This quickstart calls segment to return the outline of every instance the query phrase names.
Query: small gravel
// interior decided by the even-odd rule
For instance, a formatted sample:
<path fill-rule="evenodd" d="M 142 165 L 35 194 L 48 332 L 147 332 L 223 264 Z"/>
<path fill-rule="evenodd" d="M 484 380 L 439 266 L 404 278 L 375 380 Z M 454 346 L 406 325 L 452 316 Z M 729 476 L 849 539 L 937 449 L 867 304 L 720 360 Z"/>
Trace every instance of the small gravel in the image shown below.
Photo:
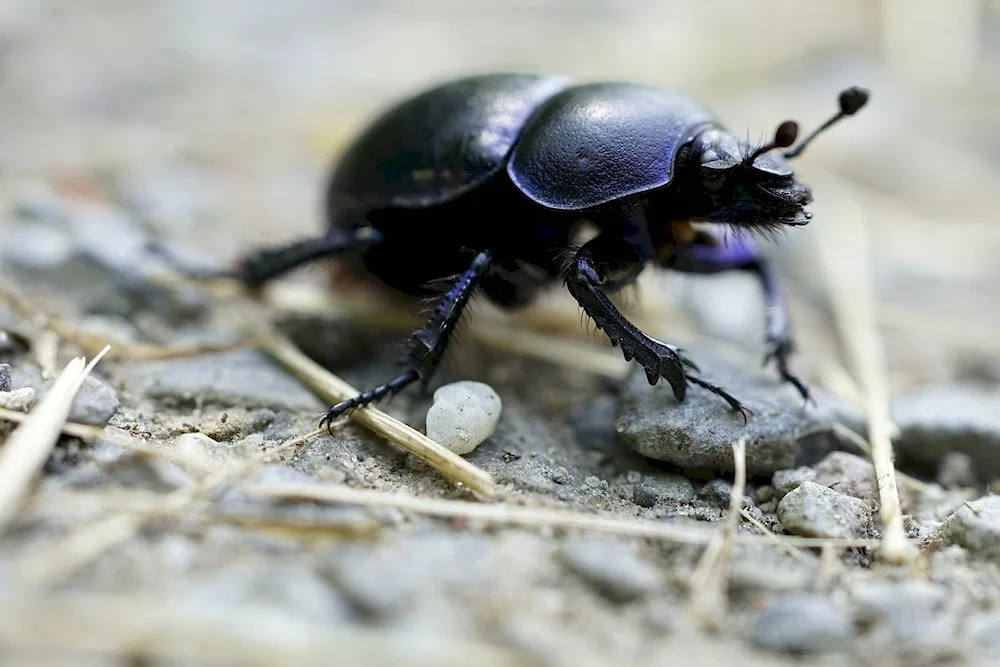
<path fill-rule="evenodd" d="M 808 480 L 786 495 L 777 506 L 777 517 L 787 531 L 793 534 L 811 537 L 842 538 L 870 536 L 873 529 L 873 508 L 864 501 L 837 492 Z"/>
<path fill-rule="evenodd" d="M 937 539 L 946 544 L 959 544 L 975 557 L 1000 564 L 1000 496 L 988 496 L 980 499 L 968 502 L 946 519 L 938 530 Z"/>
<path fill-rule="evenodd" d="M 433 393 L 433 403 L 426 414 L 426 428 L 428 437 L 459 455 L 468 454 L 494 433 L 502 410 L 502 403 L 500 398 L 492 387 L 480 382 L 462 381 L 440 387 Z"/>
<path fill-rule="evenodd" d="M 805 655 L 841 652 L 849 649 L 855 634 L 849 616 L 825 597 L 811 594 L 790 594 L 773 598 L 765 610 L 758 615 L 748 633 L 750 642 L 759 648 L 776 652 Z"/>
<path fill-rule="evenodd" d="M 655 592 L 663 583 L 663 578 L 660 572 L 648 561 L 636 555 L 634 551 L 621 543 L 603 539 L 583 539 L 565 542 L 561 545 L 559 554 L 566 567 L 588 582 L 599 592 L 611 600 L 617 602 L 626 602 L 640 598 Z"/>

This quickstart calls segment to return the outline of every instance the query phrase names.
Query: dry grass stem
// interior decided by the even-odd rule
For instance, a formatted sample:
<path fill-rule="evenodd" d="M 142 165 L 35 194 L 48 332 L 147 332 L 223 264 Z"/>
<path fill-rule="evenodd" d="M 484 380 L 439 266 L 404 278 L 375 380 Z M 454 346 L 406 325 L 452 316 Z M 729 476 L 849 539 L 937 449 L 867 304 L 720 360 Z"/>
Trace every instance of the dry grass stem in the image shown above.
<path fill-rule="evenodd" d="M 87 364 L 85 358 L 75 358 L 69 362 L 48 393 L 32 411 L 28 419 L 19 426 L 9 437 L 0 453 L 0 536 L 4 533 L 25 499 L 35 478 L 39 473 L 61 434 L 63 426 L 82 383 L 109 348 L 103 350 Z"/>
<path fill-rule="evenodd" d="M 749 512 L 744 507 L 739 510 L 742 518 L 762 532 L 764 536 L 769 537 L 773 545 L 799 561 L 805 563 L 811 562 L 809 558 L 800 549 L 785 543 L 777 535 L 772 532 Z"/>
<path fill-rule="evenodd" d="M 161 517 L 169 517 L 205 498 L 218 489 L 250 473 L 276 456 L 326 432 L 322 428 L 289 440 L 272 449 L 244 461 L 234 468 L 227 468 L 210 475 L 196 485 L 180 488 L 161 499 L 160 503 L 144 512 L 127 512 L 103 519 L 78 529 L 65 538 L 52 544 L 39 547 L 20 559 L 18 571 L 22 578 L 32 586 L 47 588 L 57 584 L 102 554 L 133 537 L 146 522 Z"/>
<path fill-rule="evenodd" d="M 734 480 L 730 495 L 729 509 L 721 529 L 715 533 L 699 560 L 690 582 L 691 598 L 688 611 L 706 629 L 717 629 L 719 620 L 725 616 L 728 575 L 730 566 L 734 533 L 743 505 L 746 486 L 746 459 L 745 454 L 746 440 L 740 439 L 732 445 L 734 456 L 735 471 Z"/>
<path fill-rule="evenodd" d="M 863 451 L 867 456 L 871 457 L 872 453 L 870 444 L 859 434 L 840 422 L 834 422 L 834 432 L 849 441 Z M 929 490 L 930 485 L 918 479 L 896 470 L 895 474 L 898 479 L 915 491 L 922 492 Z"/>
<path fill-rule="evenodd" d="M 175 603 L 168 599 L 149 599 L 87 594 L 64 594 L 44 596 L 7 596 L 0 599 L 4 613 L 0 615 L 0 645 L 5 649 L 40 651 L 51 657 L 56 652 L 106 654 L 136 665 L 146 660 L 206 664 L 235 664 L 262 667 L 337 664 L 366 667 L 389 665 L 396 667 L 466 667 L 527 667 L 538 664 L 527 655 L 505 648 L 429 635 L 397 634 L 383 630 L 344 625 L 314 624 L 291 615 L 259 610 Z"/>
<path fill-rule="evenodd" d="M 60 426 L 62 433 L 85 440 L 91 440 L 102 436 L 102 428 L 90 425 L 71 422 L 65 422 Z M 14 411 L 4 408 L 0 408 L 0 420 L 22 424 L 32 418 L 30 413 L 23 413 Z"/>
<path fill-rule="evenodd" d="M 490 475 L 414 429 L 371 406 L 364 406 L 352 412 L 350 417 L 424 461 L 449 479 L 486 498 L 494 497 L 496 491 Z M 310 388 L 332 404 L 356 395 L 358 391 L 317 364 L 300 351 L 286 337 L 276 334 L 265 341 L 263 349 Z"/>
<path fill-rule="evenodd" d="M 856 377 L 866 399 L 869 437 L 879 490 L 880 514 L 884 528 L 880 556 L 888 562 L 899 564 L 912 561 L 917 552 L 906 539 L 894 470 L 885 361 L 877 324 L 876 311 L 869 268 L 870 254 L 867 223 L 862 205 L 848 187 L 838 187 L 831 178 L 830 188 L 841 195 L 837 201 L 848 210 L 839 211 L 838 225 L 821 226 L 816 237 L 818 254 L 825 274 L 838 327 Z M 851 270 L 845 270 L 843 258 L 855 258 Z"/>
<path fill-rule="evenodd" d="M 483 504 L 464 501 L 416 497 L 410 495 L 351 488 L 343 485 L 312 483 L 288 483 L 288 484 L 242 485 L 240 491 L 259 497 L 285 501 L 295 500 L 364 506 L 392 508 L 411 513 L 444 518 L 458 518 L 500 525 L 515 525 L 525 527 L 552 527 L 626 536 L 656 539 L 683 544 L 701 545 L 708 544 L 719 530 L 699 524 L 676 524 L 545 508 L 536 508 L 496 503 Z M 875 547 L 878 541 L 865 539 L 832 539 L 774 535 L 769 537 L 756 535 L 733 535 L 733 542 L 744 544 L 772 544 L 775 539 L 792 546 L 805 547 L 819 547 L 828 542 L 846 547 Z"/>

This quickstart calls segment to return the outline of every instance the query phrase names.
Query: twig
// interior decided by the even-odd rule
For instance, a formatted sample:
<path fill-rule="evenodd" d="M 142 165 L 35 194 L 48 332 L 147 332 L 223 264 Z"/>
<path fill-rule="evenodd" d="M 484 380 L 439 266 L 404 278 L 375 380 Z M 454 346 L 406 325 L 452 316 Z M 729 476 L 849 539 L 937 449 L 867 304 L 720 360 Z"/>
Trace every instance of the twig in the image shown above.
<path fill-rule="evenodd" d="M 389 507 L 412 513 L 445 518 L 459 518 L 496 524 L 573 529 L 617 535 L 658 539 L 682 544 L 703 545 L 709 543 L 718 531 L 712 527 L 700 525 L 684 525 L 544 508 L 535 508 L 496 503 L 484 504 L 465 501 L 416 497 L 410 495 L 352 488 L 342 485 L 304 482 L 260 485 L 240 485 L 240 491 L 258 497 L 285 501 L 292 500 L 345 504 L 369 507 Z M 757 535 L 742 534 L 733 536 L 734 542 L 744 544 L 772 544 L 774 538 L 792 546 L 819 547 L 828 542 L 847 547 L 873 547 L 878 541 L 865 539 L 830 539 L 773 535 L 773 539 Z"/>
<path fill-rule="evenodd" d="M 66 421 L 60 425 L 62 433 L 85 440 L 90 440 L 98 438 L 102 436 L 102 428 L 90 425 Z M 31 412 L 27 414 L 10 410 L 5 408 L 0 408 L 0 420 L 22 424 L 30 420 L 32 416 Z"/>
<path fill-rule="evenodd" d="M 324 433 L 323 429 L 316 429 L 310 433 L 291 439 L 232 468 L 227 468 L 207 477 L 196 485 L 181 488 L 168 494 L 158 505 L 145 512 L 125 512 L 112 517 L 103 519 L 75 531 L 65 538 L 52 545 L 41 546 L 20 559 L 18 570 L 23 579 L 31 585 L 41 587 L 50 587 L 61 581 L 106 551 L 134 536 L 145 523 L 156 518 L 174 514 L 204 498 L 223 486 L 253 471 L 277 455 Z"/>
<path fill-rule="evenodd" d="M 496 492 L 492 478 L 489 474 L 412 428 L 372 406 L 363 406 L 352 412 L 350 417 L 423 460 L 453 482 L 463 485 L 475 493 L 487 498 L 493 497 Z M 273 358 L 319 395 L 331 403 L 335 403 L 355 395 L 358 391 L 314 362 L 300 351 L 284 336 L 276 334 L 266 339 L 262 347 Z"/>
<path fill-rule="evenodd" d="M 718 620 L 725 614 L 727 584 L 734 533 L 744 501 L 746 477 L 745 439 L 740 439 L 732 445 L 734 456 L 735 475 L 733 485 L 731 489 L 729 509 L 721 530 L 717 531 L 703 553 L 691 578 L 690 588 L 692 595 L 689 608 L 690 614 L 706 628 L 718 628 Z"/>
<path fill-rule="evenodd" d="M 279 665 L 293 667 L 332 664 L 372 667 L 387 665 L 398 667 L 466 667 L 515 667 L 539 665 L 524 653 L 487 644 L 426 635 L 396 634 L 385 630 L 347 625 L 316 624 L 288 615 L 257 609 L 173 602 L 166 600 L 75 593 L 44 596 L 5 596 L 0 599 L 0 646 L 9 649 L 40 651 L 50 656 L 55 652 L 108 654 L 122 658 L 147 658 L 203 664 L 234 664 L 264 667 Z"/>
<path fill-rule="evenodd" d="M 894 471 L 884 353 L 877 329 L 874 300 L 868 266 L 870 259 L 867 223 L 860 203 L 848 187 L 839 188 L 839 203 L 853 208 L 838 215 L 838 225 L 820 227 L 816 237 L 818 254 L 823 266 L 839 330 L 859 384 L 863 389 L 867 404 L 868 428 L 879 493 L 880 513 L 884 529 L 879 553 L 886 561 L 899 564 L 911 561 L 917 552 L 906 540 Z M 855 258 L 851 272 L 842 269 L 845 257 Z"/>
<path fill-rule="evenodd" d="M 773 545 L 803 563 L 810 563 L 811 561 L 800 549 L 785 543 L 765 525 L 758 520 L 748 511 L 744 508 L 740 508 L 740 514 L 745 520 L 763 533 L 763 535 L 769 537 Z"/>
<path fill-rule="evenodd" d="M 26 496 L 32 482 L 41 469 L 58 440 L 77 393 L 86 377 L 110 348 L 106 347 L 87 364 L 85 358 L 75 358 L 69 362 L 48 393 L 33 410 L 29 419 L 20 425 L 10 436 L 0 454 L 0 536 L 4 533 Z"/>

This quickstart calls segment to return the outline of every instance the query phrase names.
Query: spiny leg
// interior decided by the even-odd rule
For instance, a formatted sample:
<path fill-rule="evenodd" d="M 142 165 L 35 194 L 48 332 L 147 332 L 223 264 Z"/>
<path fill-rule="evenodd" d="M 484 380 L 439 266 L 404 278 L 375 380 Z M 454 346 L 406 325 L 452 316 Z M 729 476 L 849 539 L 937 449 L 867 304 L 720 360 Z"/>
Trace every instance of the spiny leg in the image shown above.
<path fill-rule="evenodd" d="M 750 410 L 728 392 L 687 372 L 684 367 L 698 370 L 694 363 L 682 355 L 677 347 L 658 340 L 641 331 L 625 318 L 606 295 L 607 286 L 621 286 L 622 280 L 615 280 L 615 275 L 637 274 L 636 265 L 643 261 L 633 247 L 608 235 L 602 235 L 586 243 L 576 254 L 567 273 L 566 283 L 569 291 L 599 328 L 605 331 L 613 345 L 620 347 L 627 362 L 636 359 L 645 370 L 649 384 L 654 386 L 661 376 L 668 381 L 678 402 L 685 399 L 688 381 L 721 396 L 735 410 L 739 411 L 745 422 Z"/>
<path fill-rule="evenodd" d="M 806 402 L 812 400 L 806 384 L 789 370 L 788 359 L 793 350 L 788 312 L 779 288 L 776 275 L 770 263 L 762 257 L 750 240 L 738 237 L 722 240 L 700 230 L 692 242 L 679 245 L 667 268 L 683 272 L 695 274 L 710 274 L 733 270 L 752 271 L 758 278 L 762 286 L 765 298 L 766 334 L 767 349 L 764 360 L 765 365 L 773 359 L 783 380 L 793 385 Z"/>
<path fill-rule="evenodd" d="M 257 288 L 300 266 L 322 258 L 335 256 L 352 251 L 361 251 L 381 241 L 381 235 L 372 228 L 362 228 L 352 232 L 330 230 L 325 236 L 301 239 L 280 247 L 263 249 L 248 255 L 238 261 L 232 271 L 233 275 L 249 288 Z"/>
<path fill-rule="evenodd" d="M 157 255 L 173 269 L 189 277 L 200 279 L 225 278 L 237 280 L 250 289 L 255 289 L 295 268 L 324 257 L 331 257 L 352 251 L 360 252 L 381 241 L 381 235 L 372 228 L 362 228 L 353 232 L 331 231 L 325 236 L 300 239 L 279 247 L 260 249 L 241 258 L 228 270 L 208 269 L 194 265 L 172 253 L 159 242 L 147 243 L 147 249 Z"/>
<path fill-rule="evenodd" d="M 471 265 L 454 283 L 437 305 L 425 325 L 416 331 L 407 339 L 401 363 L 407 367 L 406 371 L 385 383 L 332 406 L 320 423 L 329 426 L 335 419 L 349 410 L 378 401 L 389 395 L 394 395 L 417 380 L 426 385 L 432 377 L 442 358 L 463 311 L 481 280 L 493 264 L 490 251 L 483 251 L 476 256 Z"/>

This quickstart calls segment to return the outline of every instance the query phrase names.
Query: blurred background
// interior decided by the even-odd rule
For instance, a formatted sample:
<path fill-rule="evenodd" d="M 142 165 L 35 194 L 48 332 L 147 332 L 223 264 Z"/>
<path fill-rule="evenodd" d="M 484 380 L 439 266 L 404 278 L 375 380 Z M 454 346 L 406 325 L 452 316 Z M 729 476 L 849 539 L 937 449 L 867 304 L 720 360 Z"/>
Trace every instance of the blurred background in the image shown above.
<path fill-rule="evenodd" d="M 816 234 L 853 229 L 844 218 L 862 219 L 871 233 L 869 249 L 847 245 L 833 253 L 847 277 L 858 267 L 870 268 L 885 334 L 889 336 L 893 387 L 897 389 L 988 366 L 995 357 L 1000 238 L 996 214 L 1000 165 L 1000 2 L 981 0 L 780 0 L 620 1 L 565 0 L 485 2 L 476 0 L 378 1 L 321 0 L 246 1 L 0 0 L 0 190 L 9 211 L 44 189 L 97 189 L 135 214 L 151 234 L 176 239 L 217 260 L 228 260 L 256 243 L 312 232 L 321 226 L 320 198 L 331 160 L 375 112 L 403 96 L 450 77 L 477 71 L 507 69 L 568 74 L 585 79 L 633 79 L 675 86 L 703 100 L 737 133 L 765 137 L 783 118 L 796 118 L 805 132 L 836 109 L 836 92 L 851 84 L 872 90 L 870 106 L 816 143 L 797 164 L 798 175 L 815 188 L 814 223 L 782 238 L 781 255 L 796 308 L 819 304 L 827 288 L 816 255 Z M 709 288 L 678 277 L 661 291 L 671 300 L 695 306 L 695 317 L 714 334 L 744 341 L 760 318 L 755 286 L 740 277 L 712 280 Z M 830 322 L 797 313 L 813 344 L 821 346 Z M 30 243 L 7 242 L 5 255 L 43 251 L 44 239 L 33 235 Z"/>

